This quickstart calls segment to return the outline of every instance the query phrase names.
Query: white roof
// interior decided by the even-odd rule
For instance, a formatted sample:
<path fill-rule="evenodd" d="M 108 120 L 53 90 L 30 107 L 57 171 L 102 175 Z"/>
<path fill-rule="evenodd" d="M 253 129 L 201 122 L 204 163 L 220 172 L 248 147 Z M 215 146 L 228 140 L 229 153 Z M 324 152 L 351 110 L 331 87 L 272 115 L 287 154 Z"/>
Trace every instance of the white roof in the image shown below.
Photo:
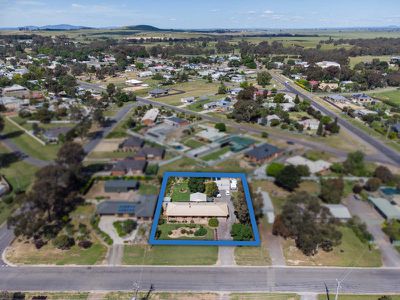
<path fill-rule="evenodd" d="M 206 202 L 207 200 L 207 195 L 203 193 L 197 192 L 195 193 L 190 194 L 190 202 Z"/>
<path fill-rule="evenodd" d="M 222 178 L 218 180 L 215 180 L 215 184 L 216 183 L 218 188 L 220 191 L 223 190 L 230 190 L 230 179 L 228 178 Z"/>
<path fill-rule="evenodd" d="M 142 121 L 145 120 L 150 120 L 154 122 L 156 120 L 159 113 L 159 110 L 157 108 L 153 108 L 149 110 L 145 113 L 145 114 L 142 119 Z"/>
<path fill-rule="evenodd" d="M 126 83 L 129 84 L 140 84 L 144 82 L 139 80 L 133 79 L 129 79 L 131 80 L 126 80 Z"/>
<path fill-rule="evenodd" d="M 289 164 L 296 166 L 301 165 L 307 165 L 311 173 L 318 173 L 325 170 L 330 168 L 331 164 L 331 163 L 321 160 L 313 161 L 308 159 L 301 156 L 294 156 L 287 159 L 286 162 Z"/>
<path fill-rule="evenodd" d="M 205 202 L 171 202 L 167 204 L 165 215 L 173 217 L 226 217 L 229 215 L 227 203 Z"/>
<path fill-rule="evenodd" d="M 351 219 L 352 216 L 351 215 L 347 207 L 341 204 L 325 204 L 324 206 L 328 208 L 330 212 L 335 218 L 340 219 Z"/>

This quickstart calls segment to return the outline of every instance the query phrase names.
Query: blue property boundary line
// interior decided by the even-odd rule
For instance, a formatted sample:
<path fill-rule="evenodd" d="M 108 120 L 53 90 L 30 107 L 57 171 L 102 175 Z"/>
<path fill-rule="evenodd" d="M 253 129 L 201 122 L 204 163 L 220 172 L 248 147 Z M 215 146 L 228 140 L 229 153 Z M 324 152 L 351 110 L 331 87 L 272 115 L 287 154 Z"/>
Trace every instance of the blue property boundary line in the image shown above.
<path fill-rule="evenodd" d="M 165 172 L 164 174 L 160 192 L 154 217 L 149 239 L 149 244 L 154 245 L 169 245 L 210 246 L 260 246 L 260 239 L 251 198 L 246 176 L 244 173 L 229 173 L 207 172 Z M 171 177 L 206 177 L 229 178 L 237 178 L 241 179 L 248 208 L 254 240 L 248 241 L 219 240 L 215 241 L 215 240 L 210 241 L 206 240 L 159 240 L 155 238 L 156 231 L 158 226 L 158 222 L 160 218 L 162 206 L 168 180 Z"/>

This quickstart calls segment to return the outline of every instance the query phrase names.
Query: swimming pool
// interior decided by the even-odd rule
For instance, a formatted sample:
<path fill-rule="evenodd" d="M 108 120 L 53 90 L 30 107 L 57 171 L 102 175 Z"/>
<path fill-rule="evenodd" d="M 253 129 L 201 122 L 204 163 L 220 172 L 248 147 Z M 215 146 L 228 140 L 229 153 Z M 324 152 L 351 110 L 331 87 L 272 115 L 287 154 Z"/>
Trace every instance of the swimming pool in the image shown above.
<path fill-rule="evenodd" d="M 380 190 L 382 193 L 388 196 L 400 195 L 400 190 L 396 189 L 398 188 L 392 187 L 381 187 Z"/>

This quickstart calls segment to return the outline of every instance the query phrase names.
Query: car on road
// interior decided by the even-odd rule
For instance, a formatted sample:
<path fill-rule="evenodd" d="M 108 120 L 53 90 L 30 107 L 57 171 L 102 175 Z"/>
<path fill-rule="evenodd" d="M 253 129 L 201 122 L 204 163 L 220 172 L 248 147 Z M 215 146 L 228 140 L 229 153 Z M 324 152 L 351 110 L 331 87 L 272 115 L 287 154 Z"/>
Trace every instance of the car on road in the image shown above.
<path fill-rule="evenodd" d="M 230 196 L 230 191 L 227 190 L 226 192 L 226 196 Z"/>
<path fill-rule="evenodd" d="M 292 141 L 287 141 L 286 143 L 290 145 L 294 145 L 295 143 Z"/>
<path fill-rule="evenodd" d="M 217 198 L 221 198 L 222 197 L 220 193 L 219 192 L 216 196 Z"/>

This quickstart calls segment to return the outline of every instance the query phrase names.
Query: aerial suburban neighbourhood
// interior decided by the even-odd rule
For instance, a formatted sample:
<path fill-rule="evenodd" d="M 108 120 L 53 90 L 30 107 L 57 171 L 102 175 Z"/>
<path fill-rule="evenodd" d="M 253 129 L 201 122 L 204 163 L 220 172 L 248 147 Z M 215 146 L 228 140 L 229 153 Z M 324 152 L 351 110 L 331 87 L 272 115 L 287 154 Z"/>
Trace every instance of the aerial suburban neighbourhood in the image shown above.
<path fill-rule="evenodd" d="M 6 1 L 0 2 L 0 299 L 120 299 L 237 300 L 241 299 L 306 300 L 400 300 L 400 33 L 399 2 L 388 0 L 321 3 L 314 0 L 270 2 L 260 1 L 108 1 Z"/>

